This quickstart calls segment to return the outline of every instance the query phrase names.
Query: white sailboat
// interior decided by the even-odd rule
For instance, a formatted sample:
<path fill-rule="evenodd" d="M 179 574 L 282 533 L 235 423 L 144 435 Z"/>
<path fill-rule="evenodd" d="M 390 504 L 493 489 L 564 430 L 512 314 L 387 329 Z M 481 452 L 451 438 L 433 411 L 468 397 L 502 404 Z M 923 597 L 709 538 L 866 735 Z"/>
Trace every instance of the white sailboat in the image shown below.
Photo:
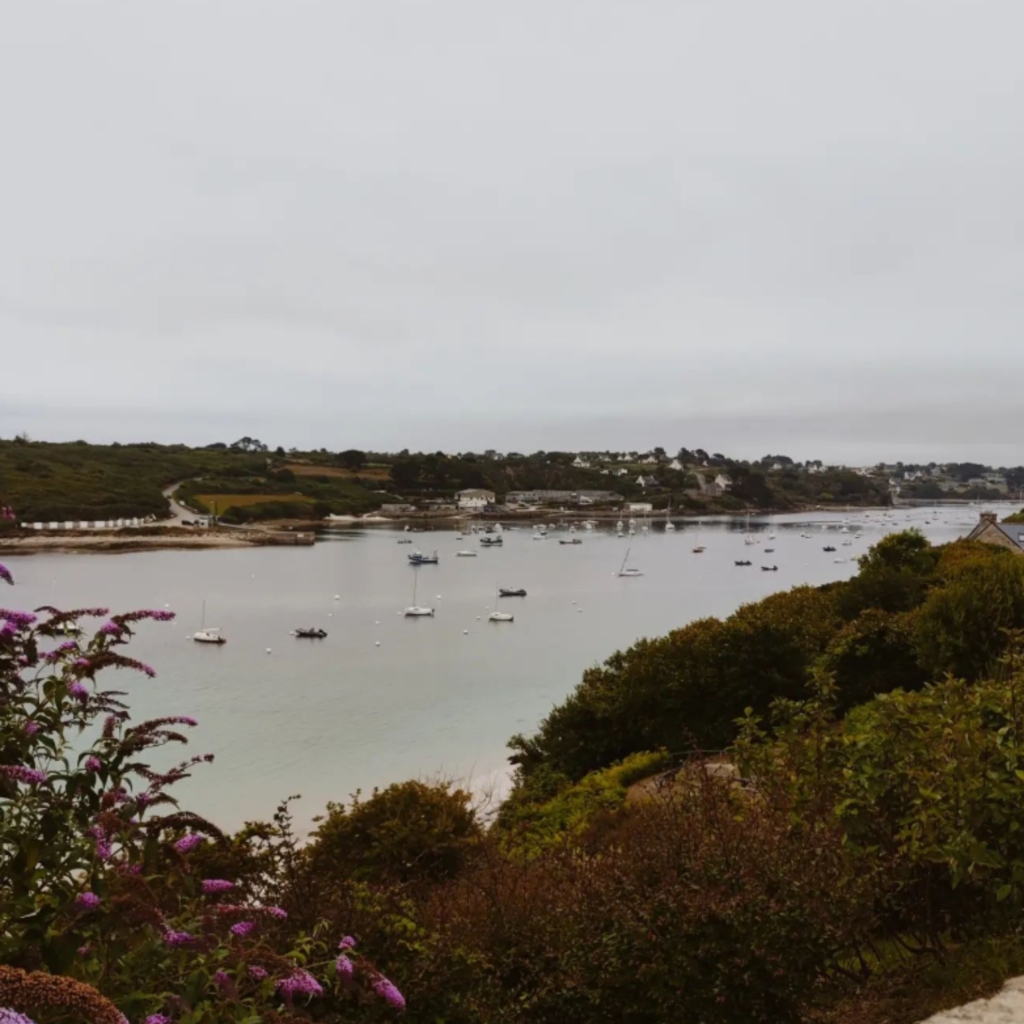
<path fill-rule="evenodd" d="M 631 567 L 627 568 L 627 564 L 631 549 L 627 549 L 626 555 L 620 568 L 617 574 L 620 577 L 639 577 L 644 574 L 639 570 Z"/>
<path fill-rule="evenodd" d="M 670 499 L 666 511 L 666 515 L 665 532 L 675 532 L 676 528 L 675 524 L 671 520 L 671 502 Z"/>
<path fill-rule="evenodd" d="M 191 637 L 195 642 L 219 645 L 226 643 L 226 638 L 223 637 L 218 627 L 205 627 L 205 617 L 206 603 L 204 599 L 202 606 L 201 624 L 200 629 Z"/>
<path fill-rule="evenodd" d="M 744 539 L 745 545 L 753 545 L 757 543 L 756 539 L 750 534 L 750 514 L 748 510 L 746 517 L 746 533 Z"/>
<path fill-rule="evenodd" d="M 419 568 L 414 571 L 414 580 L 412 605 L 406 608 L 404 612 L 405 617 L 417 617 L 434 616 L 434 609 L 431 607 L 422 607 L 417 605 L 417 595 Z"/>
<path fill-rule="evenodd" d="M 700 522 L 699 520 L 696 537 L 696 543 L 692 549 L 692 552 L 697 554 L 704 553 L 706 547 L 700 543 Z"/>

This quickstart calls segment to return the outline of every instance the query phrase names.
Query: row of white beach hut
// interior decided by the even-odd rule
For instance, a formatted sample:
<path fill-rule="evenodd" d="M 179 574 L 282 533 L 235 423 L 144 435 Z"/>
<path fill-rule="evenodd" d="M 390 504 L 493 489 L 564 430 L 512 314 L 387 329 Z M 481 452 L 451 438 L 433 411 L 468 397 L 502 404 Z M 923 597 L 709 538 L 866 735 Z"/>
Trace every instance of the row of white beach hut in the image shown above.
<path fill-rule="evenodd" d="M 48 530 L 81 530 L 126 528 L 143 526 L 153 521 L 152 517 L 144 518 L 131 518 L 91 521 L 68 521 L 21 523 L 22 529 L 31 529 L 39 531 Z"/>

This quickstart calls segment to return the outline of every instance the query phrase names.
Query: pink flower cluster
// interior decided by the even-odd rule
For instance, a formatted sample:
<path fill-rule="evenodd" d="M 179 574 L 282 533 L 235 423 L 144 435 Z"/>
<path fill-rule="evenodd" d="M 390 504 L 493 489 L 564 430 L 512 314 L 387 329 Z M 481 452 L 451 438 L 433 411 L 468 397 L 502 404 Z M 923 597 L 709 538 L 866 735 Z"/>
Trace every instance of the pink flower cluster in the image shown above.
<path fill-rule="evenodd" d="M 174 847 L 179 854 L 187 854 L 205 841 L 204 837 L 194 833 L 190 833 L 174 843 Z"/>
<path fill-rule="evenodd" d="M 85 911 L 91 911 L 96 909 L 101 903 L 100 897 L 90 891 L 79 894 L 76 898 L 75 903 L 78 908 Z"/>
<path fill-rule="evenodd" d="M 18 765 L 0 765 L 0 776 L 16 781 L 28 784 L 40 784 L 46 781 L 48 777 L 45 771 Z"/>
<path fill-rule="evenodd" d="M 203 894 L 208 895 L 230 891 L 235 888 L 235 884 L 227 880 L 219 879 L 207 879 L 202 881 L 201 886 Z"/>
<path fill-rule="evenodd" d="M 311 997 L 323 995 L 322 987 L 310 973 L 300 969 L 287 977 L 279 980 L 276 985 L 277 990 L 290 1006 L 295 996 L 305 995 Z"/>

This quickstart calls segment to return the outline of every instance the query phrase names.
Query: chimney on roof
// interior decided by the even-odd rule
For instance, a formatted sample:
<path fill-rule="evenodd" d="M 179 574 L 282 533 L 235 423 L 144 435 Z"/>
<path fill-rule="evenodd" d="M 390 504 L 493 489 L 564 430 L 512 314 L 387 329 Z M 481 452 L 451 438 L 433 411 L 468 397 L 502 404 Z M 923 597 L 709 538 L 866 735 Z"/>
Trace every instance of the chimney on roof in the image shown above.
<path fill-rule="evenodd" d="M 980 523 L 987 523 L 996 524 L 998 520 L 997 512 L 982 512 L 980 515 Z"/>

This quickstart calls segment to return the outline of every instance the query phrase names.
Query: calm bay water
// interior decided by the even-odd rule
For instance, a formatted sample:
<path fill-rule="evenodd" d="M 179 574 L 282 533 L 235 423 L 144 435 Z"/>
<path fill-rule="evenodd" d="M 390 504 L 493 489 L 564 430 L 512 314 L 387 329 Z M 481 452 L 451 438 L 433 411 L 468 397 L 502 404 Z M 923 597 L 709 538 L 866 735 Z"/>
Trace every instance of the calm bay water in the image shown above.
<path fill-rule="evenodd" d="M 895 524 L 880 513 L 824 513 L 751 519 L 758 545 L 745 546 L 743 521 L 690 523 L 669 534 L 658 521 L 647 536 L 619 539 L 605 529 L 580 534 L 581 546 L 559 545 L 563 530 L 537 542 L 528 526 L 506 533 L 502 549 L 483 549 L 476 538 L 457 539 L 451 528 L 414 535 L 415 545 L 398 545 L 399 532 L 374 527 L 330 532 L 314 548 L 5 557 L 19 584 L 5 599 L 15 607 L 107 605 L 114 610 L 169 606 L 179 614 L 176 623 L 144 625 L 129 652 L 157 668 L 158 679 L 108 674 L 105 687 L 127 689 L 134 719 L 176 714 L 198 717 L 189 753 L 213 751 L 217 760 L 176 790 L 185 805 L 228 827 L 269 815 L 280 797 L 302 793 L 296 816 L 305 824 L 331 800 L 411 777 L 453 776 L 479 789 L 505 785 L 508 736 L 533 731 L 540 719 L 575 687 L 584 669 L 642 637 L 659 635 L 701 616 L 729 614 L 742 604 L 796 584 L 845 579 L 856 572 L 855 558 L 887 532 L 915 525 L 937 543 L 968 533 L 978 519 L 976 509 L 918 510 L 895 513 Z M 500 608 L 515 612 L 515 623 L 487 623 L 498 586 L 527 588 L 527 599 L 501 599 Z M 220 648 L 192 643 L 205 599 L 208 625 L 220 626 L 229 642 Z M 437 607 L 435 618 L 404 619 L 418 572 L 418 603 Z M 440 553 L 440 565 L 412 569 L 406 561 L 414 547 Z M 330 633 L 323 641 L 297 640 L 289 631 L 319 625 Z M 627 551 L 643 578 L 619 578 L 616 574 Z M 153 763 L 166 764 L 178 758 L 160 750 Z M 454 557 L 462 549 L 478 550 L 476 558 Z M 733 561 L 746 558 L 755 565 L 738 569 Z M 778 565 L 778 572 L 760 572 L 761 564 Z M 698 539 L 708 550 L 693 555 Z"/>

